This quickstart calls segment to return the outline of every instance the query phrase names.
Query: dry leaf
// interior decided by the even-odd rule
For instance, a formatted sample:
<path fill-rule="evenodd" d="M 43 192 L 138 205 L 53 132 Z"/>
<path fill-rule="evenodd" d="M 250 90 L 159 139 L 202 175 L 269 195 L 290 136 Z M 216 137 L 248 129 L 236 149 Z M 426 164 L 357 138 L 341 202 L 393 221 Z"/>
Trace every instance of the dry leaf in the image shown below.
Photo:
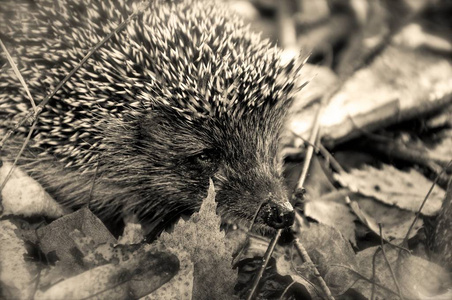
<path fill-rule="evenodd" d="M 407 299 L 422 299 L 421 294 L 430 297 L 438 294 L 442 294 L 452 283 L 450 276 L 447 271 L 435 264 L 418 257 L 411 255 L 394 247 L 389 245 L 385 245 L 385 252 L 394 272 L 403 295 Z M 392 299 L 397 298 L 397 289 L 387 263 L 380 250 L 375 259 L 375 272 L 376 276 L 375 281 L 392 291 L 390 292 L 377 286 L 375 288 L 375 296 L 379 299 Z M 375 252 L 380 247 L 373 247 L 362 251 L 357 254 L 359 266 L 359 273 L 369 279 L 372 277 L 372 263 Z M 361 279 L 354 284 L 353 288 L 359 291 L 365 296 L 370 299 L 372 288 L 372 283 Z"/>
<path fill-rule="evenodd" d="M 76 229 L 68 235 L 74 242 L 77 249 L 79 250 L 82 257 L 83 265 L 85 269 L 90 269 L 104 264 L 111 263 L 117 264 L 129 260 L 134 255 L 136 251 L 143 247 L 141 244 L 126 244 L 128 245 L 120 244 L 104 243 L 98 244 L 89 236 L 87 236 L 80 231 Z"/>
<path fill-rule="evenodd" d="M 356 270 L 355 254 L 350 244 L 342 235 L 339 231 L 334 228 L 320 224 L 311 224 L 310 228 L 306 228 L 298 233 L 299 238 L 312 260 L 330 288 L 333 295 L 339 295 L 346 291 L 353 283 L 354 279 L 349 270 L 340 266 L 347 266 Z M 316 278 L 313 275 L 312 271 L 309 267 L 305 268 L 303 263 L 295 267 L 304 277 L 309 278 L 312 282 L 316 282 Z"/>
<path fill-rule="evenodd" d="M 151 245 L 142 246 L 138 244 L 126 245 L 121 244 L 114 246 L 116 239 L 112 236 L 99 219 L 86 208 L 63 217 L 36 231 L 43 251 L 48 254 L 55 253 L 58 260 L 56 267 L 52 267 L 45 273 L 35 296 L 36 299 L 82 299 L 92 297 L 96 297 L 112 299 L 122 299 L 130 296 L 139 297 L 145 296 L 171 279 L 178 270 L 179 264 L 177 257 L 169 253 L 164 248 Z M 62 281 L 55 284 L 56 280 Z"/>
<path fill-rule="evenodd" d="M 163 233 L 159 239 L 165 247 L 172 249 L 177 253 L 177 249 L 189 252 L 191 260 L 194 264 L 194 278 L 193 299 L 231 299 L 233 292 L 233 288 L 237 278 L 237 272 L 233 270 L 231 265 L 232 257 L 232 253 L 225 246 L 225 233 L 220 230 L 221 219 L 216 214 L 215 191 L 211 180 L 208 196 L 204 200 L 198 213 L 193 214 L 189 221 L 180 220 L 175 226 L 171 234 Z"/>
<path fill-rule="evenodd" d="M 360 208 L 377 223 L 381 223 L 382 227 L 383 237 L 386 239 L 404 239 L 415 217 L 415 213 L 392 206 L 386 205 L 372 199 L 356 196 L 352 198 L 358 202 Z M 411 232 L 409 238 L 413 237 L 423 225 L 423 219 L 418 219 Z M 379 231 L 375 232 L 379 235 Z"/>
<path fill-rule="evenodd" d="M 19 168 L 15 167 L 11 177 L 1 192 L 2 202 L 4 210 L 2 215 L 21 215 L 25 216 L 42 215 L 52 218 L 56 218 L 70 212 L 53 199 L 42 187 L 39 183 L 29 176 Z M 4 161 L 0 168 L 0 185 L 3 183 L 13 164 Z"/>
<path fill-rule="evenodd" d="M 354 222 L 356 219 L 355 215 L 351 213 L 349 207 L 344 203 L 333 201 L 324 201 L 321 199 L 313 201 L 307 201 L 304 209 L 305 215 L 314 219 L 323 224 L 328 225 L 335 228 L 341 232 L 347 240 L 348 239 L 356 247 L 355 226 Z"/>
<path fill-rule="evenodd" d="M 142 226 L 138 221 L 136 216 L 133 216 L 129 218 L 125 218 L 124 223 L 125 221 L 125 227 L 122 236 L 119 237 L 118 242 L 120 244 L 137 244 L 144 240 L 144 232 Z"/>
<path fill-rule="evenodd" d="M 191 300 L 193 292 L 194 270 L 194 265 L 190 258 L 190 256 L 186 251 L 185 253 L 181 250 L 177 250 L 177 256 L 179 260 L 180 266 L 179 272 L 168 282 L 150 294 L 142 298 L 141 300 L 149 300 L 170 299 L 187 300 Z"/>
<path fill-rule="evenodd" d="M 384 50 L 369 66 L 354 73 L 334 96 L 322 115 L 321 124 L 323 141 L 332 144 L 358 136 L 366 131 L 370 131 L 393 124 L 418 115 L 424 115 L 449 103 L 452 92 L 452 61 L 442 56 L 426 51 L 420 51 L 389 45 Z M 313 123 L 314 112 L 317 108 L 312 106 L 291 119 L 289 128 L 297 134 L 307 138 Z"/>
<path fill-rule="evenodd" d="M 125 299 L 130 297 L 137 298 L 144 296 L 156 289 L 171 279 L 177 272 L 179 268 L 179 261 L 174 255 L 158 251 L 149 247 L 145 247 L 134 253 L 128 260 L 117 263 L 119 264 L 112 263 L 93 268 L 76 276 L 72 277 L 52 286 L 44 291 L 38 290 L 35 295 L 35 300 L 44 299 L 84 299 L 94 297 L 101 299 Z"/>
<path fill-rule="evenodd" d="M 276 260 L 276 266 L 278 274 L 285 276 L 290 276 L 294 282 L 302 285 L 306 290 L 312 300 L 319 300 L 323 299 L 321 289 L 314 282 L 310 282 L 301 276 L 298 270 L 293 266 L 293 262 L 290 256 L 284 255 L 280 255 Z"/>
<path fill-rule="evenodd" d="M 339 183 L 353 191 L 368 196 L 373 197 L 389 205 L 395 205 L 401 208 L 414 212 L 418 211 L 424 199 L 432 184 L 431 182 L 418 172 L 412 169 L 410 172 L 403 172 L 389 165 L 383 165 L 382 169 L 377 169 L 370 166 L 365 166 L 362 170 L 354 169 L 349 173 L 333 174 Z M 435 186 L 421 213 L 428 216 L 433 216 L 437 214 L 441 206 L 445 193 L 441 188 Z"/>
<path fill-rule="evenodd" d="M 27 253 L 24 241 L 16 235 L 18 230 L 17 226 L 8 220 L 5 220 L 0 222 L 0 298 L 5 299 L 31 299 L 35 288 L 35 281 L 37 273 L 37 266 L 33 263 L 24 260 L 24 257 Z"/>
<path fill-rule="evenodd" d="M 53 251 L 57 255 L 59 262 L 69 274 L 65 274 L 65 277 L 73 276 L 86 270 L 80 263 L 81 255 L 77 245 L 74 240 L 70 235 L 76 229 L 80 231 L 95 242 L 93 247 L 103 244 L 112 244 L 116 243 L 116 239 L 111 234 L 102 222 L 86 208 L 65 216 L 54 221 L 46 227 L 37 230 L 37 234 L 40 242 L 41 249 L 46 255 Z"/>

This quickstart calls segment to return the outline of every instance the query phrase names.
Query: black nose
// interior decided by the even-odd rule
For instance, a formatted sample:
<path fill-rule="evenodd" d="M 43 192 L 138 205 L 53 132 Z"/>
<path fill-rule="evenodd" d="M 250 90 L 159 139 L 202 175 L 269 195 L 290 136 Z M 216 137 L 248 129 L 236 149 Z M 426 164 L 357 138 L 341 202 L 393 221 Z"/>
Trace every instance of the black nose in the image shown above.
<path fill-rule="evenodd" d="M 281 204 L 270 201 L 262 208 L 264 221 L 271 227 L 278 229 L 285 228 L 291 226 L 294 222 L 295 217 L 295 213 L 293 208 L 291 204 L 287 202 Z"/>

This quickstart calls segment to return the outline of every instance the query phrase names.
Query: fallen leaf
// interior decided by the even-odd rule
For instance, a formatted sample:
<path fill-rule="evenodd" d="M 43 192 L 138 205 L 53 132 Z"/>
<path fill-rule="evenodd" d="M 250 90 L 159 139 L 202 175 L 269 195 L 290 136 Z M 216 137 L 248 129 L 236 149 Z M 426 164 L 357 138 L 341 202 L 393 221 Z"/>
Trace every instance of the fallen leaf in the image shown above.
<path fill-rule="evenodd" d="M 142 226 L 137 219 L 136 216 L 135 216 L 123 221 L 125 221 L 125 225 L 124 230 L 122 236 L 118 239 L 118 243 L 121 244 L 137 244 L 144 240 L 144 232 Z"/>
<path fill-rule="evenodd" d="M 321 199 L 317 199 L 319 200 L 308 201 L 305 203 L 305 207 L 304 209 L 305 215 L 314 219 L 323 224 L 328 225 L 335 228 L 341 232 L 347 240 L 348 239 L 356 247 L 355 226 L 354 222 L 356 219 L 355 215 L 351 213 L 349 207 L 344 203 L 346 202 L 341 203 L 336 201 L 325 201 Z"/>
<path fill-rule="evenodd" d="M 325 110 L 320 121 L 322 129 L 322 140 L 329 146 L 361 135 L 365 132 L 388 126 L 442 108 L 446 103 L 450 103 L 450 97 L 452 93 L 452 61 L 443 56 L 427 51 L 409 49 L 394 45 L 389 45 L 374 59 L 370 65 L 355 72 L 332 98 Z M 291 118 L 288 127 L 298 135 L 307 138 L 311 129 L 317 107 L 313 105 Z"/>
<path fill-rule="evenodd" d="M 135 255 L 136 251 L 143 247 L 141 244 L 120 244 L 104 243 L 98 244 L 89 236 L 87 236 L 80 231 L 76 229 L 68 235 L 74 242 L 77 248 L 81 252 L 83 265 L 85 269 L 90 269 L 104 264 L 111 263 L 117 264 L 128 260 Z"/>
<path fill-rule="evenodd" d="M 122 299 L 129 298 L 132 294 L 135 299 L 146 295 L 158 288 L 171 279 L 177 272 L 179 268 L 179 262 L 176 256 L 147 247 L 144 247 L 141 251 L 137 251 L 131 256 L 129 260 L 118 263 L 119 264 L 112 263 L 93 268 L 87 271 L 65 280 L 45 290 L 38 290 L 35 295 L 35 300 L 44 299 L 84 299 L 94 297 L 101 299 Z"/>
<path fill-rule="evenodd" d="M 41 215 L 53 218 L 59 217 L 70 212 L 70 211 L 64 208 L 51 197 L 42 187 L 38 182 L 29 176 L 17 166 L 16 166 L 10 178 L 1 192 L 3 211 L 2 215 L 19 215 L 28 216 Z M 13 164 L 4 161 L 2 165 L 0 162 L 0 186 L 6 178 Z"/>
<path fill-rule="evenodd" d="M 180 266 L 179 272 L 168 282 L 150 294 L 142 298 L 142 300 L 150 300 L 169 299 L 188 300 L 192 299 L 193 290 L 194 272 L 194 265 L 190 258 L 189 254 L 180 250 L 177 251 L 177 256 L 179 260 Z"/>
<path fill-rule="evenodd" d="M 315 265 L 329 287 L 333 295 L 339 295 L 345 292 L 354 283 L 354 278 L 349 270 L 340 266 L 347 266 L 352 269 L 356 270 L 355 254 L 350 244 L 337 229 L 331 227 L 326 225 L 313 223 L 309 228 L 306 228 L 298 233 L 297 236 L 309 255 Z M 299 263 L 296 267 L 297 271 L 312 282 L 317 282 L 309 265 Z"/>
<path fill-rule="evenodd" d="M 111 234 L 102 222 L 85 207 L 69 215 L 64 216 L 54 221 L 45 227 L 37 230 L 37 233 L 42 251 L 46 254 L 54 252 L 63 268 L 66 272 L 65 277 L 69 277 L 87 270 L 81 263 L 83 256 L 74 240 L 70 235 L 73 231 L 77 229 L 94 242 L 93 247 L 103 244 L 112 244 L 116 243 L 116 239 Z"/>
<path fill-rule="evenodd" d="M 401 171 L 389 165 L 383 165 L 382 169 L 377 169 L 370 166 L 366 166 L 361 169 L 354 169 L 347 173 L 334 174 L 335 178 L 342 186 L 347 187 L 354 192 L 358 192 L 364 195 L 375 198 L 389 205 L 395 205 L 401 208 L 414 212 L 418 211 L 424 199 L 432 184 L 431 182 L 418 172 L 412 169 L 408 172 Z M 428 216 L 433 216 L 437 214 L 441 206 L 445 193 L 441 188 L 435 186 L 421 213 Z"/>
<path fill-rule="evenodd" d="M 358 202 L 360 208 L 377 223 L 381 223 L 382 227 L 383 237 L 386 239 L 404 239 L 415 217 L 415 213 L 410 211 L 404 210 L 396 207 L 383 204 L 371 198 L 367 198 L 356 196 L 352 198 Z M 418 219 L 411 232 L 409 238 L 412 238 L 423 225 L 423 219 Z M 379 235 L 379 231 L 375 232 Z"/>
<path fill-rule="evenodd" d="M 319 300 L 323 299 L 321 290 L 316 283 L 307 280 L 302 276 L 300 276 L 300 272 L 294 267 L 291 257 L 286 255 L 280 255 L 276 260 L 276 266 L 278 274 L 285 276 L 290 276 L 293 281 L 303 286 L 306 290 L 312 300 Z"/>
<path fill-rule="evenodd" d="M 446 270 L 433 263 L 423 259 L 406 253 L 390 245 L 385 245 L 386 256 L 391 265 L 403 295 L 407 299 L 420 299 L 419 296 L 424 295 L 429 297 L 443 293 L 452 283 L 450 276 Z M 375 296 L 379 299 L 390 299 L 397 298 L 397 289 L 387 263 L 383 256 L 382 250 L 376 254 L 375 261 L 375 276 L 374 280 L 387 289 L 385 289 L 375 286 Z M 373 269 L 373 258 L 375 253 L 379 247 L 373 247 L 364 250 L 357 254 L 357 258 L 359 267 L 359 273 L 369 279 L 372 279 Z M 370 299 L 372 291 L 372 283 L 360 278 L 352 287 Z"/>
<path fill-rule="evenodd" d="M 178 253 L 178 249 L 189 253 L 191 260 L 194 264 L 194 276 L 193 299 L 231 299 L 233 294 L 233 290 L 237 277 L 237 272 L 233 270 L 231 265 L 232 259 L 232 252 L 225 247 L 225 233 L 220 230 L 221 219 L 216 213 L 215 193 L 212 180 L 210 184 L 208 195 L 204 200 L 198 213 L 193 214 L 187 222 L 181 219 L 175 226 L 171 234 L 167 233 L 162 233 L 159 241 L 168 248 Z"/>
<path fill-rule="evenodd" d="M 31 299 L 34 293 L 35 287 L 35 279 L 38 272 L 37 265 L 29 261 L 25 261 L 24 257 L 27 253 L 24 242 L 17 234 L 18 229 L 17 226 L 8 220 L 0 221 L 0 298 L 9 299 Z"/>

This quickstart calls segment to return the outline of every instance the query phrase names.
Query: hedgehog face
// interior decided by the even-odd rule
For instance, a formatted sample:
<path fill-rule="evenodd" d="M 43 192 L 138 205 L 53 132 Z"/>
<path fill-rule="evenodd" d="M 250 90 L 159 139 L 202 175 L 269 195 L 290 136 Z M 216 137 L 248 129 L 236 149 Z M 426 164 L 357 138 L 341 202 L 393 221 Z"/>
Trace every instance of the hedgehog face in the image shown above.
<path fill-rule="evenodd" d="M 131 201 L 130 196 L 128 210 L 142 213 L 141 218 L 146 222 L 157 222 L 170 219 L 182 211 L 190 212 L 197 209 L 206 194 L 209 178 L 214 180 L 217 195 L 218 211 L 225 221 L 229 221 L 249 226 L 252 219 L 263 203 L 264 208 L 257 216 L 256 222 L 262 226 L 270 223 L 268 209 L 275 213 L 292 210 L 287 201 L 287 197 L 281 177 L 281 163 L 278 157 L 278 139 L 282 123 L 286 110 L 275 110 L 264 115 L 262 111 L 252 111 L 236 123 L 229 120 L 230 116 L 219 117 L 208 117 L 190 122 L 178 116 L 176 111 L 160 110 L 156 108 L 141 119 L 134 128 L 138 128 L 136 136 L 126 140 L 135 141 L 134 145 L 110 152 L 125 154 L 125 149 L 134 149 L 122 160 L 126 165 L 122 166 L 125 172 L 138 172 L 150 180 L 126 181 L 126 185 L 136 185 L 136 189 L 141 195 L 138 201 Z M 121 133 L 123 138 L 131 133 L 128 129 Z M 156 211 L 160 213 L 153 219 Z M 131 173 L 127 178 L 134 178 Z M 111 168 L 119 168 L 112 164 Z M 268 119 L 262 120 L 263 115 Z M 273 204 L 273 208 L 266 207 Z M 136 170 L 133 166 L 141 169 Z"/>
<path fill-rule="evenodd" d="M 246 143 L 241 143 L 247 148 L 242 148 L 240 152 L 236 153 L 231 152 L 239 149 L 228 148 L 225 152 L 225 159 L 213 178 L 217 192 L 218 210 L 224 219 L 228 221 L 232 221 L 248 227 L 255 214 L 257 213 L 254 226 L 261 229 L 263 224 L 273 227 L 282 227 L 286 225 L 291 225 L 291 220 L 286 220 L 283 218 L 292 218 L 285 213 L 291 214 L 294 211 L 288 201 L 287 195 L 281 175 L 281 162 L 277 159 L 278 153 L 271 148 L 263 149 L 259 149 L 252 145 L 248 148 Z M 269 213 L 276 214 L 272 218 Z M 268 209 L 273 209 L 273 212 L 269 212 Z M 233 143 L 234 139 L 228 142 Z M 281 219 L 274 218 L 279 216 Z"/>

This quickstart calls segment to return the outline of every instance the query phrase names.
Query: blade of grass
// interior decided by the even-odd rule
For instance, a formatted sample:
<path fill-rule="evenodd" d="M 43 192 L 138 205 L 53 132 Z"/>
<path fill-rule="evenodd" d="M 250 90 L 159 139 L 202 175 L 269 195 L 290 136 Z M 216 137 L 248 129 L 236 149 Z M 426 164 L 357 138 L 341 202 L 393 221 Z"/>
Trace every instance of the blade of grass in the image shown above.
<path fill-rule="evenodd" d="M 35 121 L 32 125 L 24 142 L 23 143 L 21 148 L 15 159 L 13 164 L 5 179 L 2 183 L 0 187 L 0 193 L 6 185 L 7 182 L 11 176 L 19 159 L 23 152 L 26 146 L 31 138 L 31 136 L 36 126 L 37 122 Z M 0 213 L 2 210 L 1 201 L 0 204 Z"/>
<path fill-rule="evenodd" d="M 408 249 L 408 240 L 411 232 L 419 217 L 421 212 L 433 189 L 436 185 L 442 174 L 446 172 L 452 164 L 452 160 L 450 160 L 446 167 L 443 168 L 441 172 L 436 177 L 425 197 L 418 211 L 415 215 L 415 217 L 407 232 L 407 233 L 402 243 L 402 246 L 404 246 Z"/>
<path fill-rule="evenodd" d="M 6 57 L 12 68 L 16 76 L 19 80 L 25 90 L 34 111 L 36 112 L 36 105 L 34 100 L 29 90 L 27 85 L 24 80 L 19 70 L 14 62 L 14 61 L 3 42 L 0 37 L 0 45 L 1 47 L 5 53 Z"/>
<path fill-rule="evenodd" d="M 384 248 L 384 241 L 382 231 L 382 227 L 381 223 L 379 223 L 380 243 L 382 254 L 389 269 L 395 285 L 396 286 L 399 297 L 401 300 L 405 300 L 401 291 L 401 289 L 396 276 L 395 275 L 394 271 L 386 255 L 386 252 Z"/>

